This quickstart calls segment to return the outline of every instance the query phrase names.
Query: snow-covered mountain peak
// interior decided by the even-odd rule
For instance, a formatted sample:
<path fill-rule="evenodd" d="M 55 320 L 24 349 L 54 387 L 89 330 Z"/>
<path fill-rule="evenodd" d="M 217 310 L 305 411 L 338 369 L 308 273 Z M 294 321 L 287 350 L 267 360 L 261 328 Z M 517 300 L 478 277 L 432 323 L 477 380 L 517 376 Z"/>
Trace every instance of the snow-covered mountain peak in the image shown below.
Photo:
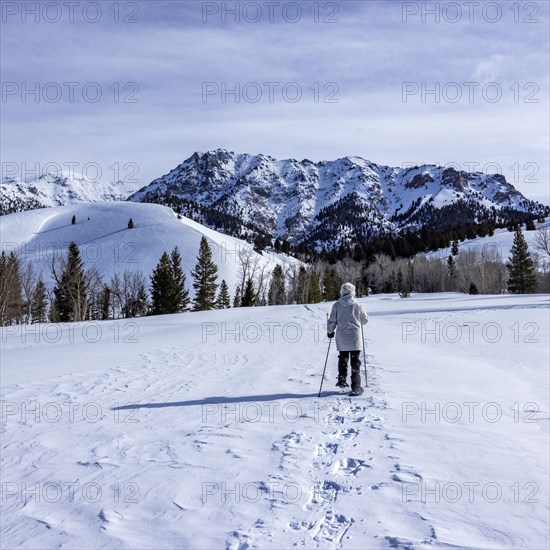
<path fill-rule="evenodd" d="M 119 181 L 114 182 L 98 179 L 92 179 L 82 174 L 69 170 L 61 170 L 54 173 L 46 173 L 31 181 L 23 181 L 12 178 L 5 178 L 0 185 L 0 214 L 5 214 L 27 210 L 86 202 L 95 202 L 118 201 L 126 200 L 136 189 L 136 184 Z"/>
<path fill-rule="evenodd" d="M 380 165 L 358 156 L 346 156 L 333 160 L 316 162 L 292 159 L 279 160 L 264 154 L 236 153 L 222 148 L 205 152 L 197 152 L 173 170 L 132 195 L 129 200 L 168 204 L 176 209 L 191 202 L 214 215 L 229 216 L 256 231 L 275 237 L 322 246 L 340 245 L 342 235 L 346 235 L 347 242 L 361 242 L 382 234 L 393 233 L 406 229 L 416 230 L 425 225 L 437 230 L 461 223 L 488 220 L 504 223 L 516 216 L 548 214 L 545 207 L 526 198 L 499 174 L 470 173 L 451 167 L 444 167 L 431 164 L 403 168 Z"/>

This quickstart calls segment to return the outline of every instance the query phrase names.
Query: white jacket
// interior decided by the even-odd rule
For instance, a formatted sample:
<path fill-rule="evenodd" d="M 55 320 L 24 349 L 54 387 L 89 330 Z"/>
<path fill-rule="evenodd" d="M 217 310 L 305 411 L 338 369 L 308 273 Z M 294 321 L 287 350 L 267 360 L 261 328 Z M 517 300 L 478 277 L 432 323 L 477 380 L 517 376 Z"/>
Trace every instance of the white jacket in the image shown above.
<path fill-rule="evenodd" d="M 361 327 L 368 322 L 368 316 L 362 305 L 357 302 L 353 296 L 346 294 L 334 303 L 327 325 L 327 332 L 332 333 L 336 330 L 336 343 L 338 351 L 356 351 L 363 349 L 362 332 Z"/>

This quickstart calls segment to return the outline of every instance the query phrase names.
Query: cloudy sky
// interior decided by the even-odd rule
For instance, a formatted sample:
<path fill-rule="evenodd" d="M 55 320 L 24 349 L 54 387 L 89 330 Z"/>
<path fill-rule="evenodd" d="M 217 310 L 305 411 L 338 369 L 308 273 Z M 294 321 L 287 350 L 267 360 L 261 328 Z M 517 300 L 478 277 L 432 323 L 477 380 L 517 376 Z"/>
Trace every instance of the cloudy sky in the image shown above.
<path fill-rule="evenodd" d="M 98 166 L 104 179 L 136 179 L 138 187 L 169 171 L 194 152 L 218 148 L 297 159 L 326 160 L 352 154 L 393 166 L 425 163 L 452 164 L 470 171 L 501 172 L 527 196 L 549 203 L 549 2 L 420 2 L 380 1 L 218 2 L 183 1 L 109 2 L 2 2 L 1 44 L 2 114 L 1 146 L 2 175 L 31 179 L 35 170 L 62 164 L 96 177 Z"/>

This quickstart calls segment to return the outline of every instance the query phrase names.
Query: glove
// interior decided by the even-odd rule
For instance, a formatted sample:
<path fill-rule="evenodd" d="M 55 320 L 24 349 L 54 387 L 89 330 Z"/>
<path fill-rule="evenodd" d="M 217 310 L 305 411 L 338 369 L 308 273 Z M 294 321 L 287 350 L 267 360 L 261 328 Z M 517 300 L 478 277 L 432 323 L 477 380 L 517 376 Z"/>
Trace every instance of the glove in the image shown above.
<path fill-rule="evenodd" d="M 334 337 L 335 333 L 333 332 L 331 333 L 329 333 L 327 334 L 328 338 L 332 339 Z"/>

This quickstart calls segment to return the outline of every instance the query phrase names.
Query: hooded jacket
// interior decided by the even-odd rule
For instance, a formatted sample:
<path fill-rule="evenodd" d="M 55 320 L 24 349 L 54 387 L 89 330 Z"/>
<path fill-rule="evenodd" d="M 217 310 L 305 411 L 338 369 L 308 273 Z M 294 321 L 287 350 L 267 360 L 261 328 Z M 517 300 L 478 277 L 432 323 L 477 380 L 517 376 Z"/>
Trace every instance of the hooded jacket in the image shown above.
<path fill-rule="evenodd" d="M 345 294 L 333 305 L 327 325 L 327 332 L 332 333 L 336 330 L 336 343 L 338 351 L 357 351 L 362 349 L 363 344 L 361 327 L 368 322 L 368 316 L 363 307 L 351 294 Z"/>

